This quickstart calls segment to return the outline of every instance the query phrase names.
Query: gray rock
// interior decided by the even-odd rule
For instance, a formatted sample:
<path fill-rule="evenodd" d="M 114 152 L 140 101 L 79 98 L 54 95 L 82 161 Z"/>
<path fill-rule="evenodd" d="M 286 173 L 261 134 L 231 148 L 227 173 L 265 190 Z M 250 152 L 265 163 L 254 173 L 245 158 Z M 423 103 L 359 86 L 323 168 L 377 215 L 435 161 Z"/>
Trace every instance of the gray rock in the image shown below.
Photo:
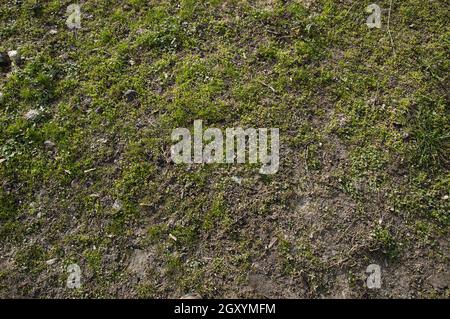
<path fill-rule="evenodd" d="M 56 145 L 52 141 L 48 140 L 44 141 L 44 146 L 48 149 L 54 149 Z"/>
<path fill-rule="evenodd" d="M 405 131 L 402 135 L 402 137 L 405 142 L 410 140 L 410 134 L 406 132 Z"/>
<path fill-rule="evenodd" d="M 138 93 L 134 90 L 127 90 L 124 94 L 124 96 L 127 101 L 127 102 L 131 102 L 135 100 L 138 96 Z"/>

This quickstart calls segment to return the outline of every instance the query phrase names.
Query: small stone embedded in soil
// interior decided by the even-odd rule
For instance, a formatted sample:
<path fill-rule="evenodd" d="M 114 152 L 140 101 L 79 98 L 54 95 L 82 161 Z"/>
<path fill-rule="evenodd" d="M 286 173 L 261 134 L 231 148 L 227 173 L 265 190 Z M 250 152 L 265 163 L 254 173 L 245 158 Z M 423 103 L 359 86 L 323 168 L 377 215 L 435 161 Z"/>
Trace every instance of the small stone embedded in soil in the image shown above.
<path fill-rule="evenodd" d="M 10 50 L 12 51 L 8 51 L 8 55 L 10 59 L 14 66 L 15 65 L 19 65 L 21 61 L 21 57 L 19 52 L 16 50 Z"/>
<path fill-rule="evenodd" d="M 57 260 L 57 258 L 52 258 L 54 259 L 50 259 L 46 261 L 46 264 L 49 265 L 53 265 Z"/>
<path fill-rule="evenodd" d="M 48 140 L 44 141 L 44 144 L 47 149 L 54 149 L 56 145 L 52 141 Z"/>
<path fill-rule="evenodd" d="M 112 207 L 113 211 L 117 211 L 116 212 L 121 210 L 123 206 L 120 200 L 116 199 Z"/>
<path fill-rule="evenodd" d="M 409 133 L 405 132 L 402 134 L 402 137 L 405 142 L 408 141 L 409 141 L 410 137 Z"/>
<path fill-rule="evenodd" d="M 233 176 L 231 177 L 232 181 L 233 181 L 238 184 L 241 185 L 242 183 L 242 178 L 235 176 Z"/>
<path fill-rule="evenodd" d="M 26 113 L 24 117 L 28 120 L 31 121 L 35 120 L 40 114 L 40 112 L 38 110 L 32 109 L 30 110 Z"/>
<path fill-rule="evenodd" d="M 128 102 L 132 102 L 134 100 L 138 97 L 138 93 L 134 90 L 127 90 L 124 94 L 124 96 Z"/>

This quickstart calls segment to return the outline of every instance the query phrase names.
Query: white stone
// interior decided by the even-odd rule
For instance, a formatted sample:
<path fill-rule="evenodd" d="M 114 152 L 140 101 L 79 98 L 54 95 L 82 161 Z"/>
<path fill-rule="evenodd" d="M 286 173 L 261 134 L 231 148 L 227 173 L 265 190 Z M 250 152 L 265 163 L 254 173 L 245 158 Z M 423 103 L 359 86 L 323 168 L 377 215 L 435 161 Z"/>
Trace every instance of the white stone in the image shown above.
<path fill-rule="evenodd" d="M 25 118 L 28 120 L 35 120 L 39 115 L 40 114 L 38 110 L 33 109 L 29 110 L 25 115 Z"/>
<path fill-rule="evenodd" d="M 122 208 L 122 204 L 120 200 L 116 199 L 112 207 L 113 211 L 117 212 L 121 210 Z"/>
<path fill-rule="evenodd" d="M 8 55 L 10 58 L 13 64 L 17 65 L 18 64 L 19 64 L 21 58 L 19 52 L 16 50 L 10 50 L 12 51 L 8 51 Z"/>
<path fill-rule="evenodd" d="M 52 258 L 54 259 L 50 259 L 46 261 L 46 264 L 49 265 L 53 265 L 57 260 L 57 258 Z"/>
<path fill-rule="evenodd" d="M 236 183 L 240 185 L 242 184 L 242 178 L 236 176 L 232 176 L 231 179 Z"/>

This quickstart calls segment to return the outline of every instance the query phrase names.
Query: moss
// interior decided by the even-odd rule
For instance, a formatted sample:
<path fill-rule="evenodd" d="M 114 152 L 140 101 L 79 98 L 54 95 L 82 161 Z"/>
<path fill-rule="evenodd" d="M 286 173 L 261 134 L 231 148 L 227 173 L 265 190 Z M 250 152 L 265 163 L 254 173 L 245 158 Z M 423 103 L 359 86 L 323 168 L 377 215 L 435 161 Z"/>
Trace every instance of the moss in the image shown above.
<path fill-rule="evenodd" d="M 401 244 L 423 252 L 420 262 L 431 264 L 443 261 L 441 243 L 448 238 L 448 146 L 448 112 L 446 103 L 448 75 L 448 19 L 443 1 L 420 1 L 394 2 L 388 35 L 384 10 L 382 29 L 367 29 L 365 4 L 330 1 L 182 1 L 176 5 L 169 1 L 99 1 L 82 3 L 82 28 L 76 32 L 64 26 L 66 3 L 51 0 L 39 5 L 32 1 L 0 6 L 0 53 L 18 48 L 24 58 L 19 68 L 0 78 L 0 162 L 0 236 L 2 250 L 17 251 L 17 265 L 1 271 L 0 295 L 10 297 L 6 283 L 14 278 L 25 286 L 17 294 L 34 296 L 27 276 L 48 276 L 44 266 L 48 248 L 64 261 L 82 258 L 96 277 L 88 289 L 77 292 L 64 291 L 50 281 L 40 281 L 42 295 L 75 296 L 112 296 L 127 279 L 120 277 L 128 261 L 120 257 L 108 265 L 103 261 L 106 248 L 121 256 L 132 242 L 142 249 L 155 250 L 159 273 L 168 274 L 167 279 L 146 278 L 129 293 L 142 297 L 163 297 L 195 289 L 211 297 L 228 296 L 250 297 L 241 288 L 254 264 L 268 262 L 272 276 L 304 276 L 311 296 L 327 295 L 329 279 L 353 265 L 352 282 L 369 259 L 371 244 L 399 265 L 406 263 Z M 178 127 L 192 128 L 193 121 L 201 118 L 208 127 L 279 127 L 282 141 L 280 170 L 275 176 L 259 176 L 258 165 L 174 165 L 169 159 L 171 129 Z M 350 252 L 347 259 L 318 260 L 326 247 L 310 239 L 307 231 L 323 226 L 325 244 L 334 245 L 336 229 L 347 229 L 347 219 L 329 212 L 351 213 L 361 228 L 338 243 Z M 265 236 L 291 232 L 297 240 L 278 239 L 277 248 L 265 249 Z M 311 226 L 296 209 L 320 211 Z M 294 203 L 298 192 L 311 199 L 299 209 Z M 129 89 L 137 91 L 137 98 L 129 103 L 123 95 Z M 371 228 L 381 214 L 388 226 Z M 38 110 L 38 116 L 30 121 L 23 117 L 30 110 Z M 230 176 L 240 176 L 244 183 L 229 183 Z M 270 264 L 274 253 L 280 256 L 280 263 Z M 385 10 L 390 2 L 381 0 L 380 6 Z M 352 252 L 354 243 L 365 246 Z M 117 200 L 121 209 L 111 208 Z M 299 287 L 288 287 L 301 294 Z"/>
<path fill-rule="evenodd" d="M 377 243 L 377 244 L 382 251 L 388 258 L 393 259 L 397 257 L 399 253 L 399 248 L 397 240 L 392 234 L 388 228 L 381 226 L 377 226 L 374 231 L 373 236 Z"/>

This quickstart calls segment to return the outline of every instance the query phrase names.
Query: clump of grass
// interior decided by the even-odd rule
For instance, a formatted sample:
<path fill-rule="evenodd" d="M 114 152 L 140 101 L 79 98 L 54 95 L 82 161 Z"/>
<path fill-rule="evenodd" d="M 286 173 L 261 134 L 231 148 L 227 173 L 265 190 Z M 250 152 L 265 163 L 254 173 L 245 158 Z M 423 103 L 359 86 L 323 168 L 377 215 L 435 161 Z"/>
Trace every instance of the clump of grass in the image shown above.
<path fill-rule="evenodd" d="M 411 163 L 418 168 L 436 172 L 449 165 L 450 143 L 450 125 L 446 114 L 444 102 L 423 98 L 418 103 L 417 108 L 410 111 L 409 118 L 411 125 L 412 138 L 414 142 L 412 146 Z"/>
<path fill-rule="evenodd" d="M 388 228 L 381 226 L 377 226 L 373 233 L 373 237 L 377 245 L 381 250 L 389 259 L 393 259 L 397 257 L 399 253 L 399 247 L 397 244 L 397 240 Z"/>

